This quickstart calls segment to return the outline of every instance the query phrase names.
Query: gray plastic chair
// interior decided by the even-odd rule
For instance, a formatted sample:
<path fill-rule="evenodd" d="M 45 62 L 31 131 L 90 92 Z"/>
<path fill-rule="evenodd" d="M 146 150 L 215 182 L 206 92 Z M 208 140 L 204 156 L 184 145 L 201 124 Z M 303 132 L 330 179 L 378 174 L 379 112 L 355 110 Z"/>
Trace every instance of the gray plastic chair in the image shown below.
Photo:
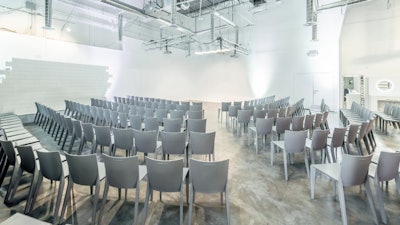
<path fill-rule="evenodd" d="M 203 119 L 203 111 L 193 111 L 189 110 L 187 113 L 188 119 Z M 191 107 L 193 107 L 192 105 Z"/>
<path fill-rule="evenodd" d="M 179 119 L 181 122 L 181 126 L 183 126 L 183 118 L 185 114 L 186 113 L 182 110 L 174 110 L 170 111 L 170 118 L 173 119 Z"/>
<path fill-rule="evenodd" d="M 323 115 L 322 113 L 319 113 L 315 114 L 314 124 L 313 129 L 320 128 L 321 128 Z"/>
<path fill-rule="evenodd" d="M 15 194 L 16 191 L 20 180 L 23 173 L 23 171 L 30 173 L 33 175 L 29 189 L 29 192 L 27 200 L 25 207 L 24 214 L 26 214 L 30 213 L 35 190 L 39 173 L 39 171 L 36 165 L 36 158 L 34 154 L 32 146 L 17 146 L 17 150 L 19 154 L 21 161 L 20 167 L 21 169 L 16 178 L 14 182 L 13 193 Z"/>
<path fill-rule="evenodd" d="M 63 142 L 61 148 L 61 150 L 63 150 L 67 139 L 69 136 L 72 138 L 73 130 L 73 125 L 72 120 L 71 118 L 62 116 L 62 117 L 64 121 L 65 131 L 66 131 Z M 61 135 L 60 140 L 61 142 L 61 139 L 62 135 Z"/>
<path fill-rule="evenodd" d="M 57 224 L 59 221 L 59 214 L 58 214 L 61 203 L 61 200 L 64 188 L 65 178 L 69 177 L 69 173 L 67 163 L 63 164 L 61 161 L 60 153 L 56 151 L 51 151 L 47 152 L 41 151 L 37 151 L 38 159 L 39 159 L 40 171 L 34 195 L 29 211 L 33 209 L 35 203 L 42 183 L 43 177 L 52 181 L 60 181 L 59 185 L 56 203 L 54 211 L 53 224 Z M 61 214 L 61 218 L 63 215 Z"/>
<path fill-rule="evenodd" d="M 132 155 L 131 154 L 131 152 L 133 148 L 133 140 L 134 138 L 133 129 L 126 129 L 112 128 L 112 132 L 114 136 L 114 143 L 112 153 L 112 155 L 115 155 L 116 151 L 116 149 L 125 149 L 126 151 L 126 156 Z"/>
<path fill-rule="evenodd" d="M 1 147 L 5 153 L 6 157 L 6 161 L 4 165 L 4 169 L 2 170 L 0 187 L 2 183 L 10 165 L 13 166 L 12 174 L 7 191 L 7 192 L 4 198 L 4 203 L 7 204 L 11 203 L 12 200 L 15 193 L 15 191 L 13 188 L 15 184 L 15 181 L 20 173 L 22 172 L 20 166 L 20 165 L 17 160 L 17 153 L 13 146 L 12 142 L 10 141 L 6 141 L 0 140 Z"/>
<path fill-rule="evenodd" d="M 399 165 L 400 161 L 400 152 L 389 152 L 381 151 L 380 153 L 379 160 L 377 165 L 371 163 L 369 167 L 369 177 L 374 180 L 375 191 L 376 193 L 376 198 L 378 202 L 381 218 L 384 224 L 387 224 L 387 216 L 385 211 L 383 199 L 382 192 L 380 184 L 385 181 L 387 182 L 394 179 L 395 180 L 398 192 L 400 193 Z"/>
<path fill-rule="evenodd" d="M 153 117 L 144 117 L 144 130 L 147 131 L 159 131 L 159 124 L 157 118 Z"/>
<path fill-rule="evenodd" d="M 233 128 L 235 124 L 234 122 L 237 118 L 238 110 L 239 107 L 234 105 L 230 105 L 229 107 L 228 105 L 228 116 L 230 120 L 230 125 L 231 123 Z M 228 122 L 227 125 L 229 125 Z"/>
<path fill-rule="evenodd" d="M 149 108 L 147 107 L 143 110 L 145 111 L 144 116 L 145 117 L 154 117 L 154 109 L 153 108 Z"/>
<path fill-rule="evenodd" d="M 110 186 L 119 189 L 119 199 L 120 197 L 120 189 L 136 189 L 135 202 L 134 217 L 133 224 L 137 224 L 138 216 L 138 209 L 140 188 L 139 181 L 139 161 L 137 156 L 127 157 L 128 158 L 115 157 L 104 155 L 103 156 L 106 176 L 103 196 L 101 208 L 99 214 L 99 219 L 98 224 L 102 224 L 101 223 L 109 189 Z"/>
<path fill-rule="evenodd" d="M 257 120 L 259 118 L 266 118 L 267 114 L 267 110 L 257 109 L 258 110 L 254 110 L 253 113 L 253 120 L 255 124 Z"/>
<path fill-rule="evenodd" d="M 251 110 L 238 110 L 237 113 L 236 128 L 237 126 L 237 136 L 240 136 L 241 134 L 242 126 L 245 133 L 245 130 L 246 132 L 249 122 L 250 124 L 251 117 L 253 113 L 253 111 Z"/>
<path fill-rule="evenodd" d="M 128 117 L 126 113 L 122 112 L 120 112 L 119 114 L 118 112 L 119 124 L 119 128 L 128 128 Z"/>
<path fill-rule="evenodd" d="M 77 120 L 72 120 L 73 127 L 73 131 L 70 144 L 68 153 L 71 153 L 73 145 L 74 145 L 76 139 L 80 138 L 80 141 L 78 145 L 78 154 L 81 154 L 81 151 L 83 147 L 81 147 L 83 135 L 81 121 Z"/>
<path fill-rule="evenodd" d="M 248 136 L 248 145 L 250 145 L 250 136 L 253 136 L 254 138 L 254 142 L 256 149 L 256 154 L 258 154 L 259 147 L 258 143 L 258 139 L 261 135 L 262 141 L 262 143 L 264 143 L 264 139 L 266 144 L 267 135 L 272 133 L 272 129 L 274 121 L 274 118 L 257 118 L 255 125 L 255 127 L 249 127 Z M 271 138 L 271 142 L 272 140 L 272 135 Z"/>
<path fill-rule="evenodd" d="M 164 118 L 163 120 L 164 130 L 162 131 L 169 132 L 180 132 L 182 131 L 181 124 L 181 120 L 179 119 L 174 119 Z"/>
<path fill-rule="evenodd" d="M 344 149 L 344 141 L 347 130 L 346 128 L 335 128 L 333 132 L 332 138 L 331 138 L 329 143 L 328 144 L 329 148 L 330 146 L 330 153 L 332 156 L 333 163 L 337 161 L 337 149 L 339 148 Z"/>
<path fill-rule="evenodd" d="M 195 201 L 195 192 L 206 193 L 221 193 L 221 204 L 223 200 L 223 193 L 225 193 L 225 199 L 227 215 L 227 223 L 230 224 L 229 196 L 228 193 L 228 176 L 229 160 L 226 160 L 214 162 L 207 162 L 190 159 L 189 168 L 189 173 L 190 185 L 189 190 L 190 194 L 189 201 L 189 224 L 193 223 L 192 222 L 192 211 L 193 205 Z"/>
<path fill-rule="evenodd" d="M 315 151 L 321 151 L 321 159 L 322 163 L 324 161 L 326 156 L 328 156 L 329 162 L 332 162 L 331 157 L 331 156 L 327 150 L 327 139 L 329 134 L 329 130 L 314 130 L 311 141 L 306 142 L 306 147 L 310 150 L 311 164 L 315 164 Z"/>
<path fill-rule="evenodd" d="M 111 111 L 111 124 L 108 126 L 113 127 L 117 127 L 119 126 L 118 115 L 118 111 Z"/>
<path fill-rule="evenodd" d="M 218 109 L 218 121 L 221 121 L 222 122 L 222 118 L 223 118 L 222 114 L 225 113 L 226 125 L 228 122 L 228 113 L 229 107 L 231 104 L 231 102 L 222 102 L 221 104 L 221 108 Z M 220 119 L 221 117 L 221 120 Z"/>
<path fill-rule="evenodd" d="M 144 210 L 143 220 L 142 224 L 144 225 L 146 221 L 148 206 L 149 198 L 152 194 L 154 190 L 160 192 L 160 201 L 161 199 L 161 192 L 180 192 L 180 225 L 184 224 L 183 223 L 183 184 L 184 180 L 183 173 L 183 166 L 184 164 L 182 159 L 168 161 L 154 160 L 150 158 L 146 158 L 147 174 L 147 187 L 145 203 Z"/>
<path fill-rule="evenodd" d="M 79 155 L 81 154 L 83 149 L 84 145 L 88 142 L 92 144 L 91 148 L 91 152 L 95 151 L 94 150 L 93 148 L 95 147 L 94 142 L 95 140 L 94 136 L 93 125 L 90 123 L 82 123 L 83 138 L 81 140 L 80 148 L 78 154 Z"/>
<path fill-rule="evenodd" d="M 285 133 L 286 130 L 290 130 L 290 127 L 292 118 L 290 117 L 279 117 L 277 118 L 276 119 L 276 126 L 273 126 L 272 133 L 275 134 L 276 134 L 278 142 L 280 139 L 281 135 Z"/>
<path fill-rule="evenodd" d="M 167 118 L 168 118 L 168 114 L 167 110 L 162 108 L 159 108 L 155 110 L 156 117 L 159 123 L 159 125 L 163 125 L 164 119 Z"/>
<path fill-rule="evenodd" d="M 137 155 L 138 152 L 143 152 L 146 157 L 148 153 L 153 153 L 155 154 L 155 158 L 157 158 L 158 149 L 161 147 L 161 142 L 157 141 L 158 136 L 158 132 L 156 131 L 142 131 L 134 130 L 134 142 L 135 140 L 133 155 Z"/>
<path fill-rule="evenodd" d="M 356 146 L 356 140 L 358 131 L 360 126 L 356 124 L 351 124 L 349 127 L 349 129 L 347 135 L 345 147 L 346 147 L 346 152 L 347 154 L 351 154 L 352 153 L 351 148 L 351 146 Z"/>
<path fill-rule="evenodd" d="M 111 114 L 111 110 L 109 109 L 105 109 L 104 112 L 104 121 L 102 125 L 109 126 L 113 125 L 112 124 Z"/>
<path fill-rule="evenodd" d="M 215 161 L 215 153 L 214 149 L 215 141 L 215 132 L 205 133 L 194 132 L 190 132 L 189 145 L 189 157 L 192 157 L 192 155 L 208 155 L 209 159 L 210 162 L 211 160 L 211 154 L 212 156 L 212 161 Z"/>
<path fill-rule="evenodd" d="M 164 160 L 166 155 L 167 155 L 168 160 L 170 154 L 184 155 L 184 159 L 185 161 L 187 157 L 186 148 L 187 150 L 186 137 L 186 133 L 184 132 L 160 132 L 162 145 L 161 146 L 163 158 Z"/>
<path fill-rule="evenodd" d="M 142 130 L 142 120 L 140 116 L 138 115 L 134 115 L 130 114 L 129 118 L 130 122 L 130 125 L 132 129 L 138 130 Z"/>
<path fill-rule="evenodd" d="M 108 147 L 110 156 L 112 153 L 112 149 L 113 149 L 112 145 L 111 136 L 111 132 L 110 127 L 106 126 L 93 126 L 93 127 L 95 134 L 94 142 L 94 146 L 92 150 L 92 154 L 96 152 L 97 151 L 97 147 L 100 146 L 101 152 L 102 154 L 104 151 L 104 147 Z"/>
<path fill-rule="evenodd" d="M 310 137 L 312 136 L 313 128 L 314 124 L 315 114 L 309 114 L 311 115 L 306 115 L 304 121 L 304 130 L 308 130 L 308 136 Z"/>
<path fill-rule="evenodd" d="M 191 133 L 189 132 L 194 132 L 205 133 L 206 131 L 206 126 L 207 120 L 205 119 L 188 119 L 187 121 L 187 125 L 186 130 L 189 135 Z"/>
<path fill-rule="evenodd" d="M 371 161 L 372 155 L 364 156 L 360 156 L 344 154 L 341 163 L 317 164 L 311 165 L 311 178 L 310 182 L 311 186 L 311 199 L 314 199 L 316 172 L 318 171 L 330 177 L 335 181 L 338 192 L 338 196 L 340 204 L 342 220 L 342 225 L 347 225 L 346 205 L 345 202 L 344 187 L 364 185 L 366 191 L 367 197 L 369 204 L 374 220 L 375 224 L 378 224 L 377 218 L 374 206 L 373 201 L 372 195 L 369 183 L 368 174 L 369 165 Z"/>
<path fill-rule="evenodd" d="M 291 130 L 294 131 L 299 131 L 304 130 L 304 121 L 305 117 L 303 116 L 294 116 L 292 119 L 292 125 Z"/>
<path fill-rule="evenodd" d="M 91 187 L 91 194 L 92 192 L 92 187 L 95 186 L 95 192 L 92 215 L 92 219 L 91 224 L 95 224 L 96 218 L 97 205 L 99 193 L 100 185 L 100 181 L 105 178 L 105 174 L 104 163 L 97 163 L 97 158 L 95 154 L 87 155 L 71 155 L 66 153 L 66 158 L 68 165 L 69 171 L 69 175 L 68 184 L 63 205 L 62 209 L 61 216 L 64 217 L 65 211 L 68 203 L 70 199 L 71 192 L 73 191 L 73 185 L 76 184 Z"/>

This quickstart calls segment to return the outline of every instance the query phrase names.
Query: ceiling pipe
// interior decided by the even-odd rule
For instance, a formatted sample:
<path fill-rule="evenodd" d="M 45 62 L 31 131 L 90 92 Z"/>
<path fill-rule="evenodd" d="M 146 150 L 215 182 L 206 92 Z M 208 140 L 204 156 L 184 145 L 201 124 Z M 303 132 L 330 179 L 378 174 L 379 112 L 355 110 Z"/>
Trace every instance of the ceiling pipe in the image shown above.
<path fill-rule="evenodd" d="M 334 8 L 341 7 L 354 4 L 359 3 L 370 1 L 371 0 L 341 0 L 343 1 L 339 1 L 328 4 L 323 5 L 319 6 L 318 6 L 316 10 L 319 12 L 320 11 L 326 10 Z"/>
<path fill-rule="evenodd" d="M 305 25 L 307 26 L 311 26 L 311 25 L 315 24 L 314 18 L 315 10 L 315 4 L 314 0 L 307 0 L 306 3 L 306 21 Z"/>

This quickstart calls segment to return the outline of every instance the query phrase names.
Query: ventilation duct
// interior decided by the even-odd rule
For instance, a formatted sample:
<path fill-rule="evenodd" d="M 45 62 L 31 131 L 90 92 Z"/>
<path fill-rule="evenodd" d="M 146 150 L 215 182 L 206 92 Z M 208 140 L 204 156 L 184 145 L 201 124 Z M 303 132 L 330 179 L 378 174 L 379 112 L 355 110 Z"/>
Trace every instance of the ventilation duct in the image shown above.
<path fill-rule="evenodd" d="M 53 12 L 52 5 L 52 0 L 45 0 L 45 28 L 52 28 L 52 10 Z"/>

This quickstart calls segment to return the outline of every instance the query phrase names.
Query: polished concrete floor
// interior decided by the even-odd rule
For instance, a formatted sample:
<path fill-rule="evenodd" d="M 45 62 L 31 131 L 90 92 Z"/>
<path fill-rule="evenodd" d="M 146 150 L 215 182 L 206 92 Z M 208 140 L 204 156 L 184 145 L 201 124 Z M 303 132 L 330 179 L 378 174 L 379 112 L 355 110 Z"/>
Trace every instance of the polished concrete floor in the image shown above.
<path fill-rule="evenodd" d="M 217 122 L 217 109 L 220 104 L 208 103 L 204 105 L 208 131 L 216 131 L 216 160 L 229 159 L 229 190 L 231 217 L 231 225 L 286 224 L 341 224 L 341 218 L 339 202 L 333 191 L 333 182 L 321 175 L 317 179 L 315 200 L 310 200 L 310 181 L 306 173 L 304 162 L 300 156 L 295 159 L 295 164 L 288 167 L 289 181 L 284 180 L 283 158 L 281 154 L 276 154 L 274 166 L 270 165 L 270 150 L 269 145 L 263 146 L 260 152 L 256 156 L 254 146 L 247 146 L 247 135 L 239 137 L 234 135 L 235 131 L 225 126 L 225 119 L 222 124 Z M 179 224 L 179 193 L 163 193 L 163 198 L 160 202 L 156 191 L 154 199 L 149 205 L 149 211 L 146 224 Z M 218 194 L 212 195 L 197 194 L 192 224 L 226 224 L 226 208 L 222 205 Z M 134 216 L 134 190 L 129 190 L 127 200 L 118 200 L 117 191 L 111 189 L 108 199 L 102 224 L 131 224 Z M 348 219 L 349 224 L 374 224 L 364 191 L 357 187 L 345 188 Z M 74 203 L 68 206 L 66 218 L 66 223 L 73 224 L 89 224 L 91 220 L 91 212 L 93 204 L 93 199 L 90 195 L 89 188 L 75 186 Z M 45 221 L 52 222 L 53 208 L 58 184 L 51 184 L 45 180 L 41 190 L 40 195 L 31 216 Z M 383 189 L 384 201 L 390 224 L 400 224 L 400 197 L 395 188 L 395 184 L 392 180 L 387 188 Z M 20 186 L 17 193 L 14 206 L 4 206 L 2 198 L 0 205 L 0 223 L 14 213 L 23 211 L 31 177 L 27 175 L 24 179 L 25 183 Z M 390 128 L 388 136 L 375 132 L 377 146 L 376 151 L 383 149 L 399 149 L 400 131 Z M 26 125 L 28 129 L 41 140 L 42 145 L 49 150 L 59 150 L 60 148 L 52 138 L 35 125 Z M 146 181 L 142 181 L 140 187 L 139 222 L 142 223 L 143 209 L 146 190 Z M 331 129 L 339 125 L 337 114 L 331 114 L 329 118 Z M 184 212 L 184 222 L 188 225 L 188 206 L 185 201 Z M 3 185 L 3 190 L 8 182 L 7 178 Z M 103 183 L 100 191 L 103 192 Z M 86 152 L 90 151 L 87 146 Z M 377 212 L 379 222 L 379 212 Z"/>

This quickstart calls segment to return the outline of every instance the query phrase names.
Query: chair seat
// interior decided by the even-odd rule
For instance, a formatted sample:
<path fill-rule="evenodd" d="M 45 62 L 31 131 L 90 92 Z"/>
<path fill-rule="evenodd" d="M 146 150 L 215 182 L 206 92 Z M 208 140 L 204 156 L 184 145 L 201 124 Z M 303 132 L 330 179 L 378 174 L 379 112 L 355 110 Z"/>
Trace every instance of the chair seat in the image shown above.
<path fill-rule="evenodd" d="M 20 213 L 16 213 L 10 217 L 6 220 L 1 223 L 1 225 L 27 225 L 25 224 L 34 225 L 49 225 L 52 223 L 49 223 L 36 219 Z"/>
<path fill-rule="evenodd" d="M 338 181 L 340 176 L 340 167 L 341 167 L 340 163 L 332 163 L 330 164 L 315 164 L 311 165 L 311 169 L 313 169 L 313 168 L 323 173 L 336 181 Z"/>

